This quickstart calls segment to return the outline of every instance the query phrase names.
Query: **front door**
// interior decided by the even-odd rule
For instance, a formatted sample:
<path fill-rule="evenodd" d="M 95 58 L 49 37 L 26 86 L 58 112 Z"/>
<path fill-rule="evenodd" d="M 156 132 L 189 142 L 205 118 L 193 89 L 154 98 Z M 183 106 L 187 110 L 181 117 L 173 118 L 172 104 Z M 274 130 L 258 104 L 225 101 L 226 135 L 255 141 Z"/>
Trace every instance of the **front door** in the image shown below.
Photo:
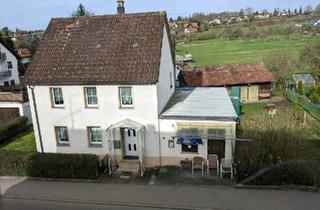
<path fill-rule="evenodd" d="M 138 157 L 139 155 L 138 140 L 136 130 L 128 128 L 125 128 L 124 131 L 124 136 L 125 152 L 125 156 L 134 157 Z"/>
<path fill-rule="evenodd" d="M 208 154 L 214 154 L 218 155 L 219 160 L 222 160 L 220 159 L 225 158 L 225 140 L 210 140 L 209 138 L 208 143 Z"/>

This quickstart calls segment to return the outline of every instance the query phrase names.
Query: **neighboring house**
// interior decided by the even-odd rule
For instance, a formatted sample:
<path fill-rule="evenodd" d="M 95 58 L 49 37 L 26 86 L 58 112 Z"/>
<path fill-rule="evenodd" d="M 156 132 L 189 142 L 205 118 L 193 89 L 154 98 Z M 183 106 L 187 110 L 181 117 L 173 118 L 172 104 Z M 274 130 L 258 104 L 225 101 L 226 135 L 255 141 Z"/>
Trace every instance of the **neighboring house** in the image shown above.
<path fill-rule="evenodd" d="M 7 122 L 15 118 L 19 117 L 24 116 L 28 118 L 29 123 L 31 123 L 31 115 L 27 92 L 23 90 L 18 86 L 12 86 L 8 87 L 4 86 L 0 86 L 0 124 L 3 123 Z"/>
<path fill-rule="evenodd" d="M 264 64 L 240 64 L 236 65 L 225 65 L 221 66 L 201 67 L 191 68 L 187 67 L 183 70 L 182 77 L 184 86 L 195 87 L 218 87 L 222 86 L 227 87 L 230 95 L 239 98 L 243 102 L 258 101 L 258 100 L 271 97 L 271 94 L 273 78 L 272 73 L 268 70 Z"/>
<path fill-rule="evenodd" d="M 16 85 L 20 84 L 19 73 L 18 69 L 19 63 L 19 57 L 4 41 L 0 39 L 0 86 L 3 86 Z"/>
<path fill-rule="evenodd" d="M 199 29 L 199 24 L 196 22 L 187 22 L 189 23 L 185 23 L 184 22 L 183 27 L 185 33 L 190 33 L 197 32 Z"/>
<path fill-rule="evenodd" d="M 169 25 L 170 30 L 174 30 L 179 26 L 174 22 L 170 22 L 168 23 Z"/>
<path fill-rule="evenodd" d="M 303 85 L 304 89 L 305 88 L 311 87 L 316 85 L 316 81 L 311 74 L 305 73 L 307 74 L 293 74 L 292 76 L 294 83 L 295 87 L 298 88 L 298 83 L 301 81 Z"/>
<path fill-rule="evenodd" d="M 20 81 L 18 68 L 19 64 L 19 56 L 4 42 L 0 38 L 0 123 L 3 123 L 20 116 L 24 116 L 28 117 L 28 118 L 31 123 L 30 109 L 27 94 L 20 85 Z"/>
<path fill-rule="evenodd" d="M 211 21 L 208 22 L 208 23 L 210 26 L 221 25 L 221 20 L 217 18 L 218 19 L 215 19 Z"/>
<path fill-rule="evenodd" d="M 25 48 L 20 48 L 22 49 L 18 49 L 17 53 L 21 59 L 21 63 L 23 64 L 27 64 L 31 62 L 32 60 L 32 56 L 33 56 L 31 51 L 29 49 Z"/>
<path fill-rule="evenodd" d="M 237 115 L 235 114 L 225 88 L 199 88 L 192 90 L 175 92 L 175 67 L 166 14 L 162 12 L 84 17 L 58 18 L 52 19 L 37 51 L 26 73 L 24 80 L 28 86 L 37 148 L 38 152 L 65 153 L 92 153 L 104 158 L 107 154 L 109 158 L 110 173 L 116 170 L 122 172 L 135 172 L 139 171 L 143 174 L 145 167 L 152 167 L 161 165 L 180 164 L 179 160 L 200 155 L 206 158 L 208 139 L 219 140 L 224 143 L 219 143 L 221 155 L 232 159 L 234 150 L 235 130 Z M 215 100 L 207 100 L 207 94 L 214 95 L 221 100 L 221 105 L 217 106 Z M 209 143 L 211 148 L 210 152 L 214 152 L 214 144 Z M 183 99 L 178 97 L 179 93 L 184 95 Z M 176 105 L 175 100 L 183 100 Z M 189 109 L 195 110 L 193 115 Z M 195 98 L 200 101 L 194 103 Z"/>

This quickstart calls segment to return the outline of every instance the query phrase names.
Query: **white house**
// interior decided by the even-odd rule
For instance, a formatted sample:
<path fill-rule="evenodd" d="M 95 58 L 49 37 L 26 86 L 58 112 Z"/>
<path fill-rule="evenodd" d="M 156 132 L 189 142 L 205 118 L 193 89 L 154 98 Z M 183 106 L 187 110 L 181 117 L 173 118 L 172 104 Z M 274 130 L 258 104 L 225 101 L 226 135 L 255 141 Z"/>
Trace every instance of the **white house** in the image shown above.
<path fill-rule="evenodd" d="M 0 39 L 0 123 L 3 123 L 20 116 L 24 116 L 28 117 L 30 123 L 31 121 L 30 109 L 27 94 L 21 90 L 20 83 L 19 73 L 18 69 L 19 63 L 20 58 L 4 41 Z"/>
<path fill-rule="evenodd" d="M 115 170 L 126 171 L 139 171 L 143 174 L 145 167 L 151 167 L 169 164 L 179 164 L 178 159 L 191 158 L 197 155 L 206 156 L 205 150 L 207 142 L 201 142 L 205 146 L 199 148 L 199 152 L 187 151 L 180 151 L 178 146 L 172 149 L 172 141 L 168 147 L 168 140 L 174 140 L 174 144 L 185 144 L 181 138 L 188 138 L 182 135 L 178 143 L 178 127 L 183 128 L 184 123 L 202 125 L 207 125 L 211 128 L 215 127 L 227 130 L 219 132 L 235 137 L 235 117 L 229 109 L 227 118 L 209 116 L 208 120 L 203 116 L 195 116 L 189 121 L 187 116 L 182 119 L 169 117 L 171 109 L 167 106 L 176 99 L 175 88 L 175 76 L 174 55 L 172 51 L 168 24 L 165 12 L 148 13 L 124 14 L 85 17 L 57 18 L 52 19 L 45 33 L 40 46 L 35 55 L 25 75 L 24 80 L 28 87 L 32 116 L 36 139 L 37 150 L 41 152 L 58 153 L 90 153 L 109 157 L 111 172 Z M 230 102 L 225 89 L 218 89 L 222 96 L 222 101 L 230 108 Z M 226 156 L 232 158 L 232 145 L 226 144 Z M 191 109 L 197 109 L 197 103 Z M 210 103 L 213 109 L 216 104 Z"/>
<path fill-rule="evenodd" d="M 19 58 L 17 54 L 2 40 L 0 38 L 0 86 L 6 86 L 20 84 L 19 74 L 18 67 Z"/>

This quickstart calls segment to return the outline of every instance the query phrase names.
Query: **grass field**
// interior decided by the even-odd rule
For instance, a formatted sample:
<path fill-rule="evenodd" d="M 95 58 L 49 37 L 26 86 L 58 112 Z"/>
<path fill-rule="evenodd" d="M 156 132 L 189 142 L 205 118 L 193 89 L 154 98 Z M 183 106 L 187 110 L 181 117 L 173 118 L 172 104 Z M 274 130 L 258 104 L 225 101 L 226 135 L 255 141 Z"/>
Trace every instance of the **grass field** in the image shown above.
<path fill-rule="evenodd" d="M 293 35 L 295 36 L 277 36 L 272 38 L 260 39 L 254 39 L 250 41 L 242 40 L 228 40 L 214 39 L 202 41 L 197 41 L 187 44 L 180 43 L 177 45 L 176 52 L 178 55 L 182 55 L 186 52 L 191 52 L 193 55 L 194 65 L 200 66 L 226 64 L 249 63 L 253 63 L 262 62 L 264 58 L 273 52 L 280 50 L 287 50 L 293 53 L 298 53 L 307 45 L 316 42 L 320 42 L 320 37 L 316 37 L 307 35 L 299 36 Z"/>
<path fill-rule="evenodd" d="M 31 130 L 21 133 L 5 142 L 0 144 L 0 149 L 9 150 L 15 150 L 27 152 L 33 153 L 31 152 L 36 152 L 36 148 L 35 141 L 34 132 Z"/>

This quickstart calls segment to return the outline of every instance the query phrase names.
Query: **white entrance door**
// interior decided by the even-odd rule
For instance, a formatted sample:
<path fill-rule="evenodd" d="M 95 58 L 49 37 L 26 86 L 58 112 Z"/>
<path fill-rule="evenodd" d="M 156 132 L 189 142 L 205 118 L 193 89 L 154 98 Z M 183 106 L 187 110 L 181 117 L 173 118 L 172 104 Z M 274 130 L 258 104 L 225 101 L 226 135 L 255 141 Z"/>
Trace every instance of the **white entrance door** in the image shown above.
<path fill-rule="evenodd" d="M 125 149 L 125 156 L 139 156 L 138 140 L 136 131 L 134 129 L 126 128 L 124 130 Z"/>

